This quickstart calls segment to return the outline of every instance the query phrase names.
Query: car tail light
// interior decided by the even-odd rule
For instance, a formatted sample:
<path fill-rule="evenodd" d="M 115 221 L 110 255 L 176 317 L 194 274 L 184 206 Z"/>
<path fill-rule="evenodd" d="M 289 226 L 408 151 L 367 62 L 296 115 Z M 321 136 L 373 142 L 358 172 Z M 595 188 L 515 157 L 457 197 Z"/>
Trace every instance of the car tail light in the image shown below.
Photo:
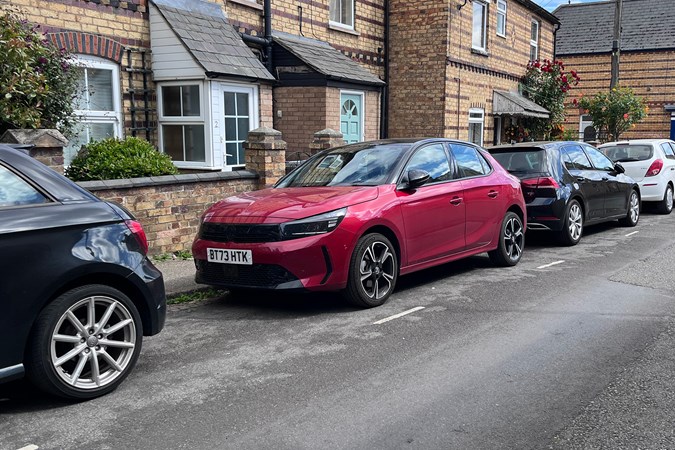
<path fill-rule="evenodd" d="M 663 161 L 659 159 L 656 159 L 650 166 L 645 176 L 646 177 L 650 177 L 658 175 L 661 171 L 663 167 Z"/>
<path fill-rule="evenodd" d="M 136 238 L 144 254 L 148 254 L 149 247 L 146 235 L 139 221 L 133 220 L 126 220 L 125 223 L 129 229 Z"/>
<path fill-rule="evenodd" d="M 559 188 L 559 185 L 555 179 L 551 177 L 537 177 L 539 178 L 534 178 L 522 180 L 521 184 L 525 188 L 535 189 L 538 188 L 550 188 L 555 189 Z"/>

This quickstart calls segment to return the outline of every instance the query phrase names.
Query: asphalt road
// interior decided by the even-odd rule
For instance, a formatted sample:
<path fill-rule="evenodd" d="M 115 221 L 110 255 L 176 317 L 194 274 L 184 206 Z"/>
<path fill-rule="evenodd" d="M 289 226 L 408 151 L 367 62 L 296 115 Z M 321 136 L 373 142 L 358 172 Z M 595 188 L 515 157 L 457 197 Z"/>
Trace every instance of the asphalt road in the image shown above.
<path fill-rule="evenodd" d="M 320 296 L 224 298 L 170 308 L 166 329 L 158 336 L 147 339 L 136 369 L 116 393 L 77 405 L 45 397 L 22 382 L 0 387 L 0 449 L 14 450 L 32 444 L 42 449 L 216 449 L 417 448 L 422 449 L 675 448 L 675 298 L 675 216 L 644 215 L 635 229 L 606 225 L 589 228 L 578 247 L 558 247 L 546 234 L 528 234 L 528 246 L 522 262 L 512 269 L 493 268 L 484 255 L 401 278 L 397 291 L 384 307 L 361 311 L 345 305 L 337 295 Z M 417 307 L 425 308 L 383 323 L 374 323 Z"/>

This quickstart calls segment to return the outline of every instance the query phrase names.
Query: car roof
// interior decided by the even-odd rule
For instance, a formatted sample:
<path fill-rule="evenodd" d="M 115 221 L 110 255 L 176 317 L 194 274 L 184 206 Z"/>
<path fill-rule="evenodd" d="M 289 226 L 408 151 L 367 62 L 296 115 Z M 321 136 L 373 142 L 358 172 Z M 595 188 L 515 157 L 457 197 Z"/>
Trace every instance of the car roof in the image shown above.
<path fill-rule="evenodd" d="M 669 139 L 661 138 L 654 138 L 650 139 L 645 139 L 625 140 L 605 143 L 598 147 L 607 147 L 619 145 L 629 145 L 634 144 L 639 145 L 654 144 L 658 144 L 666 142 L 674 142 Z"/>
<path fill-rule="evenodd" d="M 26 150 L 12 148 L 8 145 L 4 144 L 0 144 L 0 163 L 4 163 L 22 174 L 41 187 L 60 202 L 98 201 L 98 198 L 72 181 L 33 158 L 28 155 Z"/>
<path fill-rule="evenodd" d="M 559 146 L 562 144 L 574 143 L 578 144 L 580 142 L 572 141 L 532 141 L 528 142 L 522 142 L 510 144 L 499 145 L 488 148 L 489 151 L 496 150 L 521 149 L 524 148 L 551 148 Z"/>

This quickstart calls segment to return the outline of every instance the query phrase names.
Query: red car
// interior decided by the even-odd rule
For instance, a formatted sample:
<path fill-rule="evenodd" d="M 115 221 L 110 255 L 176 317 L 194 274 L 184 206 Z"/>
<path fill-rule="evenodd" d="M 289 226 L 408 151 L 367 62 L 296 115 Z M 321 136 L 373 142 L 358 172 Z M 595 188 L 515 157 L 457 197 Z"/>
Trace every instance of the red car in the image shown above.
<path fill-rule="evenodd" d="M 192 248 L 197 270 L 196 282 L 232 289 L 302 289 L 312 291 L 343 290 L 348 300 L 361 307 L 371 307 L 383 304 L 394 290 L 398 276 L 484 252 L 498 265 L 513 266 L 520 260 L 524 247 L 525 205 L 519 180 L 507 172 L 484 150 L 469 143 L 444 139 L 386 140 L 348 145 L 319 153 L 282 179 L 272 188 L 233 196 L 213 205 L 203 214 L 201 226 Z"/>

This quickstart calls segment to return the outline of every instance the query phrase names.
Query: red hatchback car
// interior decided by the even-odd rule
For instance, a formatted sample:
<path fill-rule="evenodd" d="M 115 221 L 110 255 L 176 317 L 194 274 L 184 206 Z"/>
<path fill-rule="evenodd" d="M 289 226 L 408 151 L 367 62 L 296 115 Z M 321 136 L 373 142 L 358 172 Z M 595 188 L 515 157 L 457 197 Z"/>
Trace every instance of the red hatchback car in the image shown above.
<path fill-rule="evenodd" d="M 444 139 L 386 140 L 348 145 L 319 153 L 282 179 L 272 188 L 233 196 L 213 205 L 203 214 L 201 226 L 192 248 L 197 270 L 196 282 L 232 289 L 302 289 L 312 291 L 343 290 L 348 300 L 359 306 L 371 307 L 383 304 L 394 290 L 398 276 L 484 252 L 498 265 L 511 266 L 519 263 L 524 247 L 525 205 L 519 180 L 507 172 L 484 150 L 469 143 Z"/>

